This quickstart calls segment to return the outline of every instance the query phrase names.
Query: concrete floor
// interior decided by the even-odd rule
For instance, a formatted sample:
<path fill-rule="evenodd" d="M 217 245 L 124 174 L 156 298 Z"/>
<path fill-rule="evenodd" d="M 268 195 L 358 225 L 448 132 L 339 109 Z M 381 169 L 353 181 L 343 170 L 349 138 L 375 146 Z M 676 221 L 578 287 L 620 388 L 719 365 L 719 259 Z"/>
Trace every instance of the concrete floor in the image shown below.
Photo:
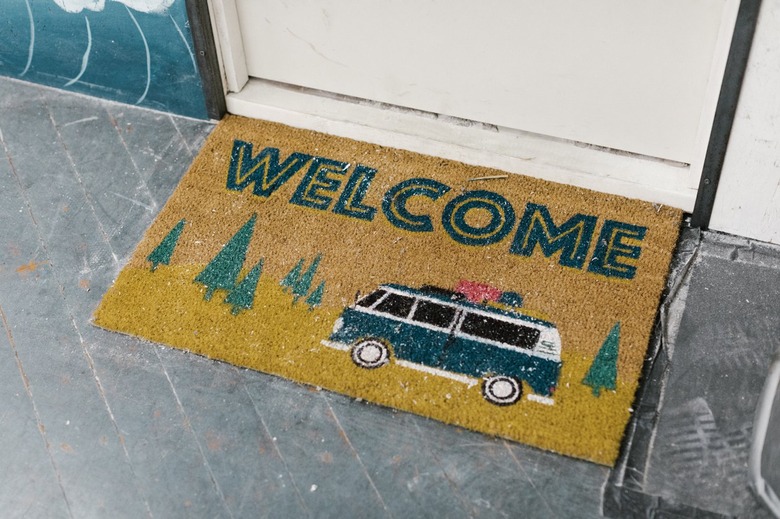
<path fill-rule="evenodd" d="M 739 238 L 687 230 L 681 242 L 657 342 L 658 356 L 647 368 L 648 383 L 617 470 L 608 469 L 364 403 L 95 328 L 90 323 L 91 313 L 194 157 L 213 125 L 0 78 L 0 373 L 0 514 L 4 517 L 495 517 L 706 516 L 716 514 L 758 517 L 767 515 L 748 488 L 746 464 L 753 412 L 771 356 L 780 343 L 780 323 L 775 296 L 780 288 L 780 250 Z"/>

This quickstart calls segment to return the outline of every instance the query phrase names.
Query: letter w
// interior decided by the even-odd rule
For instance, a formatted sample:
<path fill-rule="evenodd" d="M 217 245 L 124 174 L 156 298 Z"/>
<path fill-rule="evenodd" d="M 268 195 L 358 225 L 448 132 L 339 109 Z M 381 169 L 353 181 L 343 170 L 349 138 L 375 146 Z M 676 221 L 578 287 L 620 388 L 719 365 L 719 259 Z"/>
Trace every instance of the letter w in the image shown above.
<path fill-rule="evenodd" d="M 523 256 L 531 256 L 537 243 L 545 256 L 549 257 L 561 250 L 559 265 L 575 268 L 582 268 L 584 264 L 597 221 L 597 217 L 581 214 L 576 214 L 559 226 L 555 225 L 546 206 L 528 203 L 525 211 L 510 249 L 510 253 Z"/>
<path fill-rule="evenodd" d="M 250 184 L 254 184 L 253 193 L 258 196 L 268 197 L 280 187 L 307 163 L 313 156 L 297 152 L 292 153 L 283 163 L 279 163 L 279 152 L 278 148 L 266 147 L 256 157 L 252 156 L 253 144 L 236 139 L 233 146 L 227 178 L 227 189 L 242 191 Z"/>

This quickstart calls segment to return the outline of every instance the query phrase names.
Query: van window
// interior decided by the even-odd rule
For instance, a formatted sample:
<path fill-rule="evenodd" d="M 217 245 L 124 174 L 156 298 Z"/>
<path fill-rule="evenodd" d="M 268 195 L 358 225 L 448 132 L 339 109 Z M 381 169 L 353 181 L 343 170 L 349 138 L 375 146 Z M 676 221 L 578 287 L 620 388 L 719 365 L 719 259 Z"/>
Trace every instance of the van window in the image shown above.
<path fill-rule="evenodd" d="M 444 305 L 429 301 L 423 300 L 419 300 L 415 311 L 412 320 L 424 323 L 443 328 L 450 328 L 456 312 L 456 307 Z"/>
<path fill-rule="evenodd" d="M 386 293 L 384 290 L 378 290 L 369 294 L 357 302 L 357 305 L 362 307 L 369 308 L 377 301 Z"/>
<path fill-rule="evenodd" d="M 492 318 L 488 316 L 472 313 L 467 313 L 461 325 L 460 331 L 467 334 L 527 349 L 533 348 L 537 341 L 540 334 L 538 329 Z"/>
<path fill-rule="evenodd" d="M 397 317 L 406 318 L 409 314 L 414 302 L 414 298 L 390 292 L 387 297 L 377 304 L 374 310 L 392 315 Z"/>

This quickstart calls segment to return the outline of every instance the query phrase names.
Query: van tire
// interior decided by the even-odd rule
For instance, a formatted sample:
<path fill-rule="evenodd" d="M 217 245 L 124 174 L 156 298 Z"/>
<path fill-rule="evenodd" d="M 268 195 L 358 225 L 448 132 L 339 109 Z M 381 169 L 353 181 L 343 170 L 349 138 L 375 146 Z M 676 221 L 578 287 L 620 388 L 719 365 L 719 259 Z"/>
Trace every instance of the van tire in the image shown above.
<path fill-rule="evenodd" d="M 519 379 L 506 376 L 495 376 L 484 379 L 482 386 L 482 393 L 484 398 L 492 404 L 502 406 L 514 404 L 520 400 L 522 396 L 522 385 Z"/>
<path fill-rule="evenodd" d="M 368 369 L 373 369 L 381 367 L 389 362 L 389 348 L 382 342 L 376 339 L 366 339 L 356 343 L 351 350 L 351 357 L 353 362 L 360 367 Z"/>

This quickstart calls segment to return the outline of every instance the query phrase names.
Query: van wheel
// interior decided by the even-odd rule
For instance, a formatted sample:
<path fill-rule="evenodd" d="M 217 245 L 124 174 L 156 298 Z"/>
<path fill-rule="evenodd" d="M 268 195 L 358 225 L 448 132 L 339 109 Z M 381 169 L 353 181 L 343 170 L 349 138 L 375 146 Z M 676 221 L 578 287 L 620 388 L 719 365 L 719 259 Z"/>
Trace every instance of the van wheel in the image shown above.
<path fill-rule="evenodd" d="M 482 393 L 485 399 L 489 402 L 496 405 L 510 405 L 519 401 L 522 395 L 522 387 L 520 381 L 514 378 L 506 376 L 494 376 L 485 379 L 482 386 Z"/>
<path fill-rule="evenodd" d="M 387 346 L 378 340 L 374 339 L 367 339 L 359 342 L 351 349 L 351 357 L 354 363 L 359 366 L 364 368 L 371 369 L 381 367 L 389 362 L 389 350 Z"/>

